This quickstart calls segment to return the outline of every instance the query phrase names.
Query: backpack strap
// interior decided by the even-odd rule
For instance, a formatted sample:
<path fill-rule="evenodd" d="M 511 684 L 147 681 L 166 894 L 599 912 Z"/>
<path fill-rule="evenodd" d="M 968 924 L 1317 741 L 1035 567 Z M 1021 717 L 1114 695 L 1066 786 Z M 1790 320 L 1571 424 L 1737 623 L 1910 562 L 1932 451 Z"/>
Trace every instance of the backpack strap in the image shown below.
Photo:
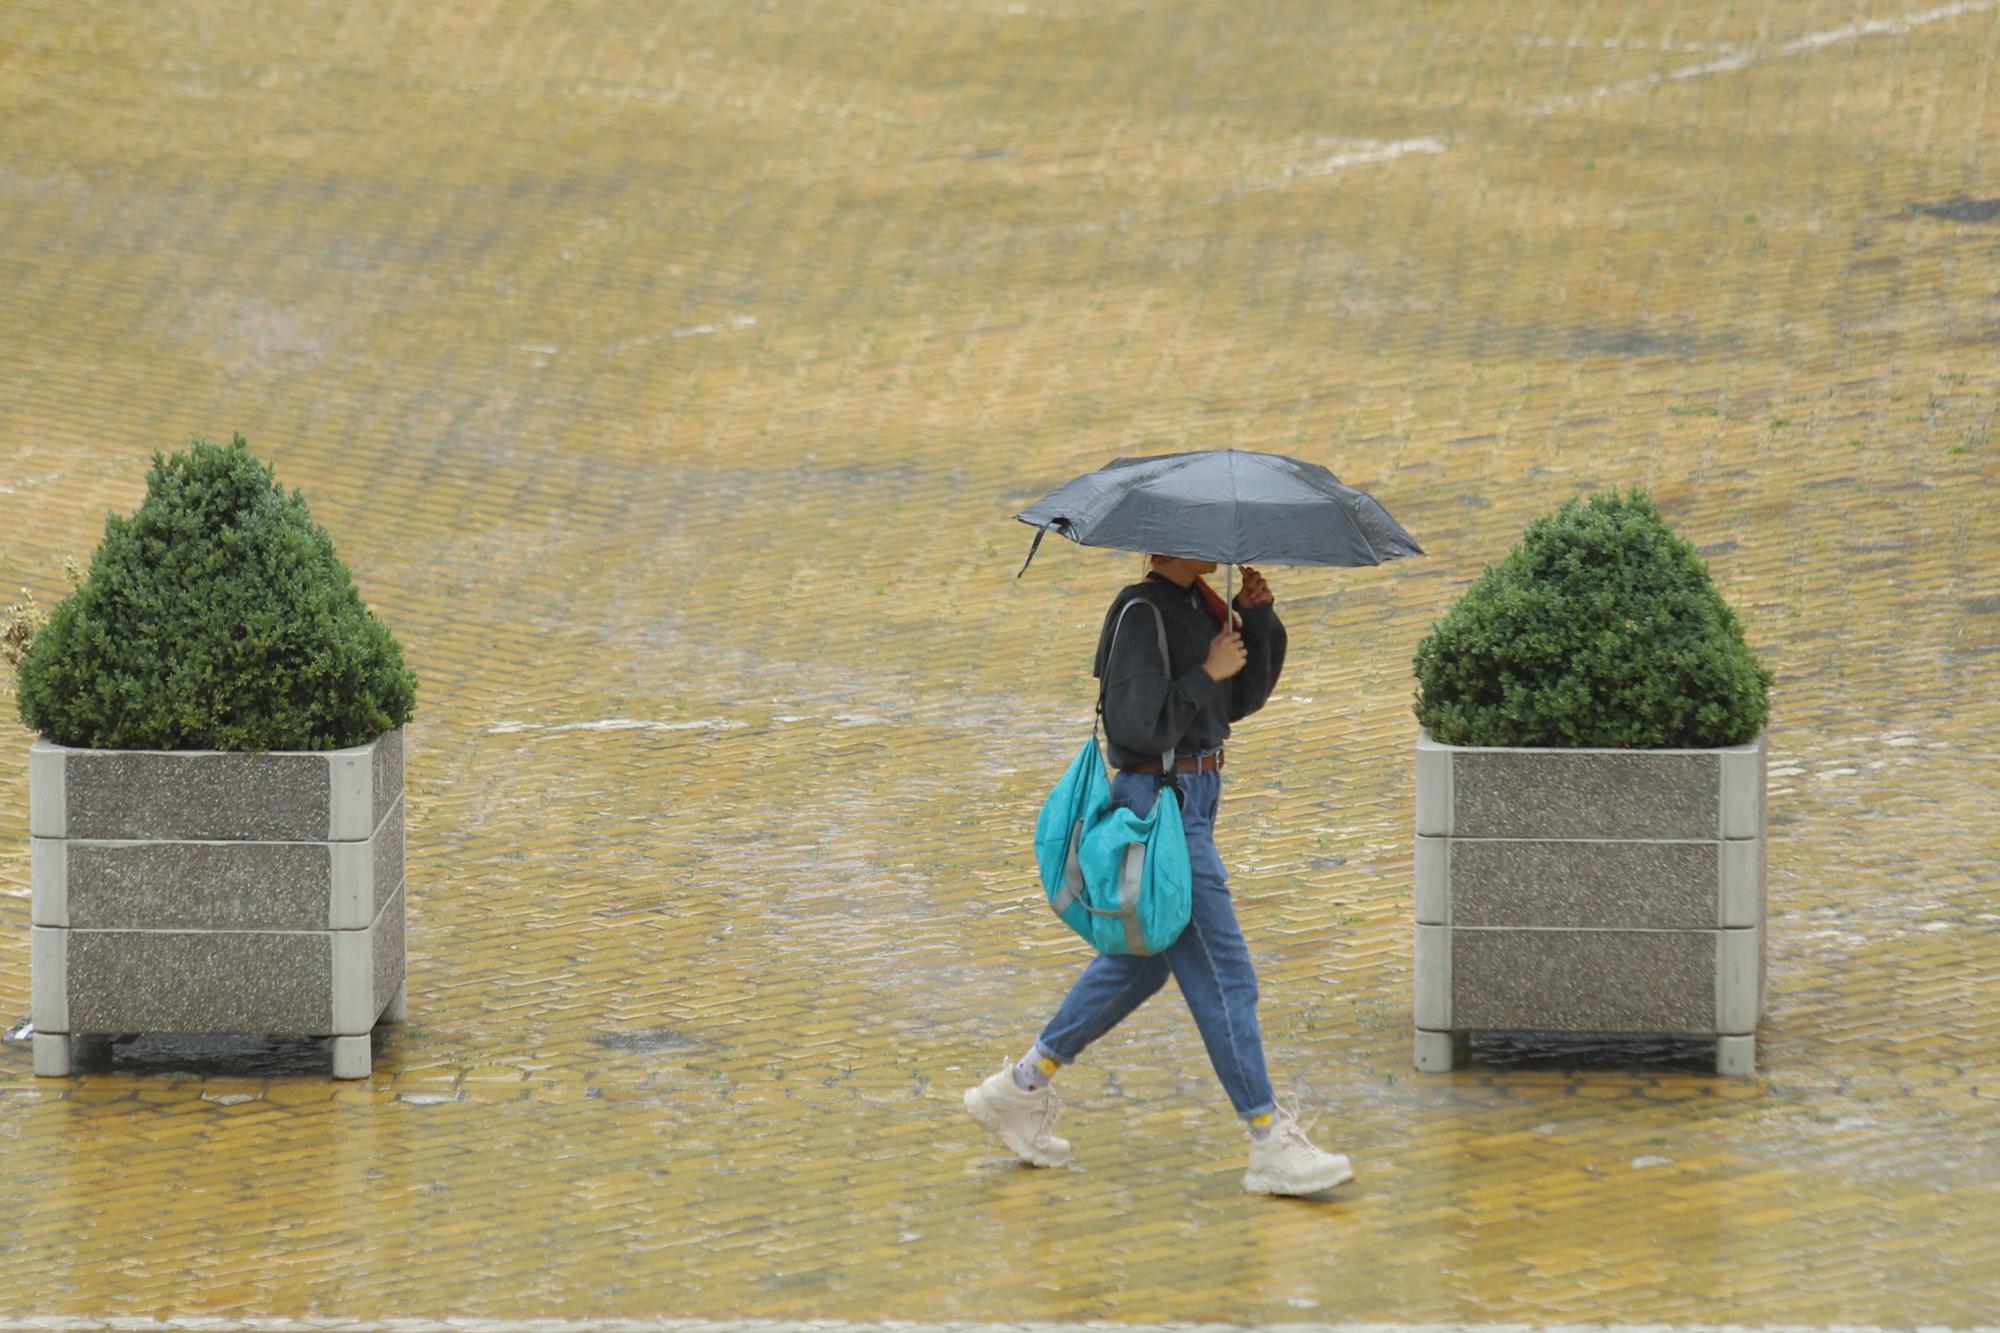
<path fill-rule="evenodd" d="M 1138 604 L 1143 602 L 1151 611 L 1156 623 L 1156 636 L 1162 664 L 1162 671 L 1171 679 L 1171 664 L 1163 616 L 1159 608 L 1142 594 L 1136 594 L 1121 610 L 1112 630 L 1110 644 L 1105 655 L 1105 679 L 1101 682 L 1093 724 L 1093 740 L 1101 720 L 1108 689 L 1108 677 L 1118 632 L 1126 615 Z M 1170 747 L 1162 757 L 1162 785 L 1173 785 L 1176 751 Z"/>

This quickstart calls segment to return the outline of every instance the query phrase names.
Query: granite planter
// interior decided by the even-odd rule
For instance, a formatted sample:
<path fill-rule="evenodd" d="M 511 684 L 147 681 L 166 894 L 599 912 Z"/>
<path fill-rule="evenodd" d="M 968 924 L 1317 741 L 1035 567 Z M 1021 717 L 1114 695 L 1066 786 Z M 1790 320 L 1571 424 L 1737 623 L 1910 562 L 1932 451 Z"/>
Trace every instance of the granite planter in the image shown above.
<path fill-rule="evenodd" d="M 76 1036 L 119 1032 L 331 1036 L 334 1077 L 363 1078 L 371 1071 L 370 1032 L 378 1019 L 397 1023 L 405 1017 L 403 734 L 399 729 L 360 747 L 333 751 L 246 753 L 74 749 L 38 740 L 30 753 L 32 926 L 31 981 L 35 1073 L 69 1074 Z"/>
<path fill-rule="evenodd" d="M 1529 749 L 1447 746 L 1422 734 L 1417 749 L 1415 1064 L 1421 1070 L 1450 1070 L 1474 1030 L 1698 1035 L 1715 1038 L 1720 1073 L 1750 1074 L 1765 991 L 1765 740 L 1713 750 Z"/>

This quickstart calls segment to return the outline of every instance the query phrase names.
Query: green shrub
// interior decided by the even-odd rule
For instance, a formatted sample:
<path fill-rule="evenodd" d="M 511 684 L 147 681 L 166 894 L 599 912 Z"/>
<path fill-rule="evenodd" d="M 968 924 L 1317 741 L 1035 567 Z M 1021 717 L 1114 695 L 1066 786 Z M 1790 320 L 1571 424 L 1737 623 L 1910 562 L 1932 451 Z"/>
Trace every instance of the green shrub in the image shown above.
<path fill-rule="evenodd" d="M 349 573 L 297 490 L 288 496 L 239 435 L 226 447 L 201 439 L 170 458 L 154 453 L 144 504 L 129 518 L 111 515 L 86 578 L 35 631 L 19 664 L 19 711 L 24 723 L 61 745 L 123 749 L 316 750 L 356 746 L 407 722 L 417 686 L 391 633 L 364 605 Z"/>
<path fill-rule="evenodd" d="M 1760 733 L 1768 715 L 1768 690 L 1773 678 L 1745 644 L 1739 620 L 1712 585 L 1705 565 L 1642 490 L 1573 500 L 1529 526 L 1520 543 L 1465 593 L 1418 646 L 1414 665 L 1419 686 L 1416 715 L 1436 741 L 1475 746 L 1709 748 L 1744 743 Z"/>

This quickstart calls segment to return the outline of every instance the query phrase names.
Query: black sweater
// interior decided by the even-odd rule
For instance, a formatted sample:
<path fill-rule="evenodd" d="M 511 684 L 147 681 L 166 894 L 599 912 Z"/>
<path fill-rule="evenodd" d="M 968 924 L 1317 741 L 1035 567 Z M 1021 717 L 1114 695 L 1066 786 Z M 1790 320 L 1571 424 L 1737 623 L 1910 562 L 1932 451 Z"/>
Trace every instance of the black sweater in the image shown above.
<path fill-rule="evenodd" d="M 1202 668 L 1218 628 L 1198 593 L 1155 573 L 1121 591 L 1108 608 L 1092 673 L 1105 685 L 1103 718 L 1108 762 L 1116 769 L 1159 757 L 1171 747 L 1180 757 L 1222 746 L 1232 723 L 1257 711 L 1265 704 L 1281 673 L 1287 644 L 1286 632 L 1273 607 L 1237 608 L 1248 659 L 1243 670 L 1226 681 L 1214 682 Z M 1127 603 L 1140 596 L 1158 607 L 1164 619 L 1169 661 L 1161 664 L 1156 623 L 1151 613 L 1140 608 L 1125 617 L 1114 645 L 1110 638 Z"/>

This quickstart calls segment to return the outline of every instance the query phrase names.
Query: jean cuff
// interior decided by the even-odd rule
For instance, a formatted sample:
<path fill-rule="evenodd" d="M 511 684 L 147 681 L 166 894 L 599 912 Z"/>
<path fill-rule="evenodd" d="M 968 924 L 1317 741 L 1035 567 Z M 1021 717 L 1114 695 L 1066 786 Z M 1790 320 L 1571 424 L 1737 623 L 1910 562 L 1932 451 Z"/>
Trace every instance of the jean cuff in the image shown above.
<path fill-rule="evenodd" d="M 1261 1108 L 1239 1112 L 1239 1117 L 1247 1122 L 1263 1115 L 1270 1114 L 1275 1115 L 1278 1109 L 1276 1103 L 1272 1101 Z"/>
<path fill-rule="evenodd" d="M 1037 1054 L 1060 1065 L 1067 1065 L 1073 1061 L 1050 1049 L 1037 1038 L 1033 1048 Z"/>

